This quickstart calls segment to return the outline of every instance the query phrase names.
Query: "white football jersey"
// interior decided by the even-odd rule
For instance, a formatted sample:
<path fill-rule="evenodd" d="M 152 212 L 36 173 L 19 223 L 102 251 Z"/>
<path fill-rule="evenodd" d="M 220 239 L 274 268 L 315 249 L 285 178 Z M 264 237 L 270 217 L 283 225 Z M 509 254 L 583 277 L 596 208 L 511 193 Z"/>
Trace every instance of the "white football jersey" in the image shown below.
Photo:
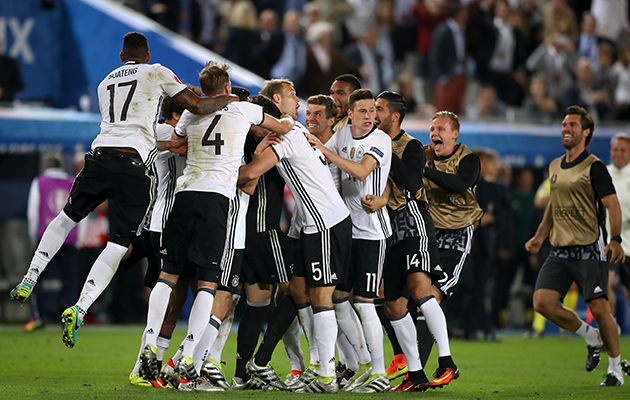
<path fill-rule="evenodd" d="M 174 202 L 175 196 L 175 191 L 177 178 L 181 176 L 186 165 L 186 158 L 169 151 L 160 151 L 153 165 L 157 186 L 157 193 L 150 220 L 148 230 L 155 232 L 162 232 Z M 156 131 L 158 141 L 163 141 L 170 140 L 174 127 L 168 124 L 158 124 Z"/>
<path fill-rule="evenodd" d="M 276 165 L 280 174 L 285 181 L 295 200 L 295 207 L 302 218 L 304 233 L 309 234 L 320 232 L 332 227 L 348 217 L 349 213 L 335 186 L 333 179 L 329 171 L 325 158 L 321 152 L 310 145 L 305 136 L 308 132 L 303 125 L 296 123 L 295 127 L 283 137 L 283 142 L 271 146 L 280 160 Z"/>
<path fill-rule="evenodd" d="M 99 85 L 97 90 L 102 121 L 100 126 L 101 131 L 92 144 L 92 149 L 99 147 L 132 147 L 138 152 L 147 166 L 151 164 L 157 156 L 156 126 L 162 100 L 166 96 L 173 97 L 186 88 L 169 69 L 158 64 L 140 64 L 133 62 L 129 62 L 111 72 Z"/>
<path fill-rule="evenodd" d="M 176 134 L 181 137 L 188 136 L 187 165 L 177 183 L 177 192 L 186 191 L 217 192 L 231 199 L 235 196 L 235 189 L 238 178 L 238 171 L 244 156 L 244 146 L 247 134 L 251 125 L 258 125 L 263 122 L 264 114 L 262 107 L 253 103 L 243 102 L 235 102 L 212 114 L 204 116 L 196 115 L 185 111 L 176 127 Z"/>
<path fill-rule="evenodd" d="M 344 201 L 350 212 L 353 225 L 353 239 L 380 240 L 391 236 L 392 232 L 388 213 L 385 207 L 373 213 L 366 212 L 361 205 L 361 200 L 369 194 L 381 196 L 386 186 L 391 165 L 392 150 L 391 139 L 385 132 L 375 128 L 365 135 L 357 138 L 352 136 L 352 125 L 346 125 L 339 129 L 325 145 L 330 150 L 351 161 L 361 163 L 364 157 L 371 155 L 379 164 L 362 182 L 341 170 L 341 190 Z"/>

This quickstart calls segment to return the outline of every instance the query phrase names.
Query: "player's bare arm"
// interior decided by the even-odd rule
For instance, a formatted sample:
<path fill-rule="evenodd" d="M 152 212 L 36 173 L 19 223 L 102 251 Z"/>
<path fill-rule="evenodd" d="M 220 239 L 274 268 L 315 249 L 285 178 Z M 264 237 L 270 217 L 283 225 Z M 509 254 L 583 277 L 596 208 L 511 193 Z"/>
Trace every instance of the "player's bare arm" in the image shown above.
<path fill-rule="evenodd" d="M 323 145 L 319 139 L 315 135 L 308 134 L 307 137 L 310 142 L 314 145 L 314 147 L 320 150 L 328 160 L 336 165 L 343 171 L 360 181 L 365 180 L 370 173 L 379 166 L 379 162 L 374 157 L 369 154 L 362 159 L 361 163 L 353 162 L 355 161 L 348 160 L 332 151 Z"/>
<path fill-rule="evenodd" d="M 167 150 L 174 153 L 179 154 L 186 154 L 187 150 L 187 145 L 188 137 L 182 137 L 184 138 L 178 136 L 173 133 L 171 140 L 163 141 L 158 141 L 157 144 L 158 151 L 163 151 Z"/>
<path fill-rule="evenodd" d="M 261 154 L 257 155 L 255 153 L 251 162 L 240 167 L 239 172 L 239 176 L 237 184 L 239 188 L 249 195 L 253 195 L 259 177 L 272 168 L 279 161 L 277 156 L 271 147 L 267 147 Z"/>
<path fill-rule="evenodd" d="M 367 197 L 361 199 L 361 203 L 363 208 L 366 212 L 371 213 L 375 212 L 387 205 L 388 200 L 391 189 L 388 183 L 383 192 L 382 196 L 380 196 L 369 194 L 365 196 Z"/>
<path fill-rule="evenodd" d="M 610 225 L 610 238 L 621 235 L 621 208 L 616 194 L 612 194 L 602 198 L 601 200 L 608 213 Z M 625 262 L 625 255 L 620 243 L 615 240 L 610 240 L 605 249 L 605 254 L 611 254 L 610 262 L 615 263 Z"/>
<path fill-rule="evenodd" d="M 286 134 L 291 131 L 295 124 L 295 122 L 292 117 L 286 116 L 281 117 L 283 118 L 278 119 L 268 114 L 264 114 L 264 118 L 262 123 L 259 125 L 262 127 L 278 134 L 282 135 Z"/>
<path fill-rule="evenodd" d="M 231 94 L 208 97 L 201 98 L 189 89 L 183 90 L 173 97 L 176 102 L 191 112 L 195 114 L 205 115 L 213 113 L 224 107 L 228 104 L 239 100 L 237 96 Z"/>
<path fill-rule="evenodd" d="M 543 218 L 535 234 L 525 245 L 527 251 L 533 254 L 537 254 L 543 242 L 548 235 L 553 225 L 553 214 L 552 205 L 550 202 L 545 212 Z"/>

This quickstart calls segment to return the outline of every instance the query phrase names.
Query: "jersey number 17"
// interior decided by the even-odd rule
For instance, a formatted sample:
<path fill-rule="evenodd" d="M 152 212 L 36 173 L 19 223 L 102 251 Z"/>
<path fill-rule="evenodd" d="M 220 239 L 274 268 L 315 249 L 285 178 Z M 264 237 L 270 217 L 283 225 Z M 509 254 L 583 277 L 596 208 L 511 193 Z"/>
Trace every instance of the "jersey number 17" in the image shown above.
<path fill-rule="evenodd" d="M 122 108 L 120 117 L 120 121 L 126 121 L 127 117 L 127 114 L 132 98 L 137 86 L 137 80 L 133 80 L 126 82 L 118 83 L 118 88 L 123 87 L 130 86 L 127 96 Z M 114 106 L 116 86 L 115 84 L 107 85 L 107 89 L 109 92 L 109 97 L 110 101 L 109 110 L 110 123 L 114 123 L 115 121 Z"/>

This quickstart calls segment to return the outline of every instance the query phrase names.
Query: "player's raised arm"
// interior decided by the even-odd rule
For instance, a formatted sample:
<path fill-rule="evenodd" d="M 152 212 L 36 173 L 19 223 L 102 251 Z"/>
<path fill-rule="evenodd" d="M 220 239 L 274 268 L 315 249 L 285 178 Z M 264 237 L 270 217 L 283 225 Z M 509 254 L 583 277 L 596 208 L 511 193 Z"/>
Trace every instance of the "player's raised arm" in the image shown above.
<path fill-rule="evenodd" d="M 264 118 L 260 126 L 271 131 L 282 135 L 286 134 L 291 131 L 295 124 L 295 121 L 289 116 L 285 116 L 279 119 L 276 118 L 268 114 L 264 114 Z"/>
<path fill-rule="evenodd" d="M 184 89 L 172 98 L 176 101 L 176 102 L 191 112 L 195 114 L 207 115 L 217 111 L 224 107 L 228 104 L 239 100 L 236 95 L 228 94 L 209 97 L 201 97 L 197 95 L 189 89 Z"/>

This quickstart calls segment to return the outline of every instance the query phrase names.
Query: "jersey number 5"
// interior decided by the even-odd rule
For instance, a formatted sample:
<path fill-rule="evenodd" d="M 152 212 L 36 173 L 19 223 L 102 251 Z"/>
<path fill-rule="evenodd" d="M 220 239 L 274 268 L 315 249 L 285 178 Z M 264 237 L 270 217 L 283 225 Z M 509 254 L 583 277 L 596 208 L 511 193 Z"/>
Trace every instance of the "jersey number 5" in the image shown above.
<path fill-rule="evenodd" d="M 121 112 L 120 121 L 125 121 L 127 118 L 127 114 L 132 98 L 137 86 L 137 80 L 131 80 L 133 81 L 123 82 L 118 84 L 119 89 L 121 87 L 130 86 L 130 88 L 125 101 Z M 110 123 L 114 123 L 115 121 L 114 111 L 115 89 L 115 84 L 107 85 L 107 90 L 109 91 L 110 103 L 109 109 Z"/>
<path fill-rule="evenodd" d="M 210 136 L 220 119 L 222 115 L 216 115 L 208 128 L 205 133 L 202 139 L 202 146 L 215 146 L 215 155 L 221 155 L 221 146 L 226 143 L 221 139 L 221 133 L 216 133 L 213 140 L 209 140 Z"/>

